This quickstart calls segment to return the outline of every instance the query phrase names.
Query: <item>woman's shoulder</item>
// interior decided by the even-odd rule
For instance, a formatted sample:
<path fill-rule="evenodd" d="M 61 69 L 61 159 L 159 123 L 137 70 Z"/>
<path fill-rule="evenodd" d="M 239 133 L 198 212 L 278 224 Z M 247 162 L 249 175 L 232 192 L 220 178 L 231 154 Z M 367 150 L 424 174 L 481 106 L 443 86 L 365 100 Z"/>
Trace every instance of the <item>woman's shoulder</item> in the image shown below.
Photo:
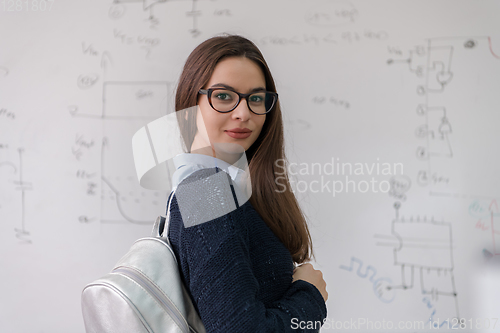
<path fill-rule="evenodd" d="M 239 206 L 236 197 L 232 180 L 227 173 L 218 168 L 203 168 L 195 171 L 181 181 L 177 186 L 173 194 L 173 208 L 180 213 L 184 227 L 188 228 L 210 222 L 215 223 L 219 220 L 229 222 L 234 220 L 234 215 L 239 215 L 238 210 L 244 208 Z"/>
<path fill-rule="evenodd" d="M 200 169 L 184 179 L 178 186 L 173 195 L 170 208 L 172 228 L 169 235 L 175 244 L 179 245 L 179 251 L 194 254 L 212 255 L 219 249 L 229 246 L 242 246 L 246 248 L 249 246 L 249 225 L 253 216 L 248 214 L 251 205 L 249 200 L 241 206 L 237 205 L 234 194 L 231 190 L 231 181 L 227 179 L 226 172 L 210 169 Z"/>

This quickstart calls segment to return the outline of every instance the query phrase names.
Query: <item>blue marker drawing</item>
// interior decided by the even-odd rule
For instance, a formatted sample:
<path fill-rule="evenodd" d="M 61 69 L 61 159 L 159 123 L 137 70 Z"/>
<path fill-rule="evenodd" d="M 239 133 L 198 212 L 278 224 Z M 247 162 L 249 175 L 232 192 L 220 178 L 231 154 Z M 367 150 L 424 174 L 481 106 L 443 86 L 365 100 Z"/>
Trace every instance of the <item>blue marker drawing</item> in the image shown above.
<path fill-rule="evenodd" d="M 395 297 L 395 292 L 389 287 L 393 284 L 390 278 L 385 277 L 374 279 L 377 272 L 376 268 L 370 265 L 366 266 L 364 273 L 362 271 L 363 261 L 355 257 L 351 257 L 350 266 L 346 266 L 342 265 L 338 268 L 353 272 L 354 263 L 357 263 L 359 265 L 356 272 L 358 276 L 362 278 L 366 278 L 369 274 L 369 272 L 372 272 L 368 280 L 372 283 L 374 293 L 379 300 L 385 303 L 389 303 L 393 301 Z"/>

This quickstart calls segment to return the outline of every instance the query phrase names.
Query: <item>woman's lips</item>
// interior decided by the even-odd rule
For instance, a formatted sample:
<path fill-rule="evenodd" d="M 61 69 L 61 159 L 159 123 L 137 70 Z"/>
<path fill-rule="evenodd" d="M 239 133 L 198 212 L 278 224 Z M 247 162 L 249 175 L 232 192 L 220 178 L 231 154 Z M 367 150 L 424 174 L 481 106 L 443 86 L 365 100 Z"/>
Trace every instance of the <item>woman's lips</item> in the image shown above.
<path fill-rule="evenodd" d="M 238 139 L 243 139 L 249 137 L 251 134 L 251 132 L 240 132 L 226 131 L 224 132 L 233 138 Z"/>

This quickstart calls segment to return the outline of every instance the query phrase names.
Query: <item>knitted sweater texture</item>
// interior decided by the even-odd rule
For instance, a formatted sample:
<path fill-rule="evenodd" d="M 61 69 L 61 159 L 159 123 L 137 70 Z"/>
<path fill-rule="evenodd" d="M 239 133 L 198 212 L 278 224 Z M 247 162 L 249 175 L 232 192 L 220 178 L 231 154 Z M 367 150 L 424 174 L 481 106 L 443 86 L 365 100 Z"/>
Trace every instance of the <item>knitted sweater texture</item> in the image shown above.
<path fill-rule="evenodd" d="M 302 280 L 292 281 L 294 265 L 291 255 L 283 244 L 275 235 L 248 201 L 238 207 L 232 184 L 233 194 L 237 208 L 223 216 L 195 225 L 186 225 L 182 218 L 196 212 L 197 202 L 215 194 L 203 189 L 199 192 L 185 194 L 186 189 L 181 185 L 204 178 L 204 169 L 194 173 L 180 183 L 173 195 L 170 207 L 170 221 L 168 237 L 180 266 L 183 280 L 208 333 L 215 332 L 317 332 L 327 315 L 327 309 L 322 295 L 314 285 Z M 183 202 L 181 215 L 177 198 L 193 198 L 189 206 Z M 306 327 L 308 322 L 313 329 L 300 329 Z"/>

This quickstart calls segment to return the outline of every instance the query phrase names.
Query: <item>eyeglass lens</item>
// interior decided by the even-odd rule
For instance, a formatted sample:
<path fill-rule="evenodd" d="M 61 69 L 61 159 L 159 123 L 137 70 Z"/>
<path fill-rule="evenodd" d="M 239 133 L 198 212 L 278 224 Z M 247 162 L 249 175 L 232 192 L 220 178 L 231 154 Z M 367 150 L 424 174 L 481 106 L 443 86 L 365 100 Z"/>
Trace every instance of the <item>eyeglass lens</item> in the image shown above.
<path fill-rule="evenodd" d="M 211 101 L 212 105 L 217 111 L 226 112 L 234 108 L 237 103 L 238 103 L 239 97 L 235 92 L 228 90 L 222 90 L 218 89 L 213 91 L 211 97 Z M 264 92 L 257 92 L 247 97 L 249 108 L 254 112 L 258 114 L 263 114 L 269 111 L 273 107 L 274 103 L 275 96 L 271 94 Z"/>

